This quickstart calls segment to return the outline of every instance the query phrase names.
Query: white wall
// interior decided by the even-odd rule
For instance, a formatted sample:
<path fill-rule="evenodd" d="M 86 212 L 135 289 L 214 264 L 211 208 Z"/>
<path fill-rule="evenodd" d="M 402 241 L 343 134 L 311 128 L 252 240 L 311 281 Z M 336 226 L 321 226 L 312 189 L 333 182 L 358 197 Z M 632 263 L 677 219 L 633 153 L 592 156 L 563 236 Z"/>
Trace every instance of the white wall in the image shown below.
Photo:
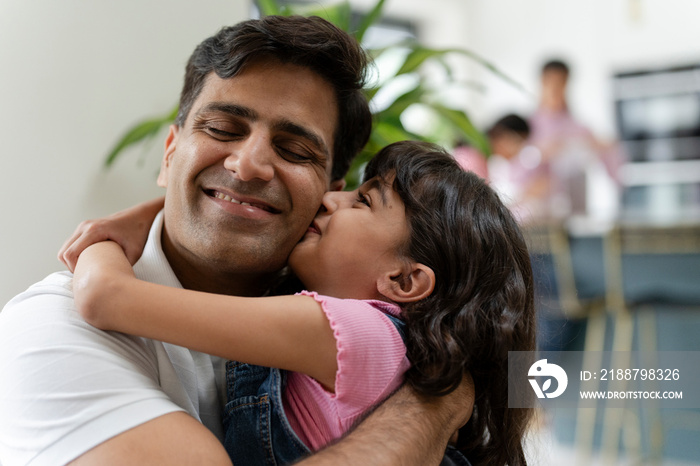
<path fill-rule="evenodd" d="M 158 141 L 146 157 L 141 149 L 126 155 L 113 170 L 106 171 L 101 167 L 106 153 L 124 129 L 138 118 L 167 110 L 177 102 L 186 60 L 196 45 L 221 27 L 247 18 L 250 12 L 248 0 L 207 0 L 203 1 L 171 0 L 127 0 L 116 2 L 81 0 L 0 0 L 0 203 L 1 226 L 0 231 L 0 306 L 29 285 L 63 266 L 55 259 L 58 248 L 81 220 L 105 214 L 163 193 L 154 185 L 162 143 Z"/>

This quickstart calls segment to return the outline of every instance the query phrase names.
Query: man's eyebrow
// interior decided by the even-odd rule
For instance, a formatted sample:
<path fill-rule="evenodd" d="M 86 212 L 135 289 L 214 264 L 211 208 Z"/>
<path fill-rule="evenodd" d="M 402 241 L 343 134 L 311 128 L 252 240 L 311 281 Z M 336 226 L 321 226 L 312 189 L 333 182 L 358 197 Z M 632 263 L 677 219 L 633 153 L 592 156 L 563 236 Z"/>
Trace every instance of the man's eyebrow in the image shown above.
<path fill-rule="evenodd" d="M 282 120 L 277 122 L 273 125 L 274 129 L 280 131 L 295 135 L 306 139 L 316 146 L 320 150 L 326 158 L 330 157 L 330 151 L 329 149 L 321 137 L 314 132 L 289 120 Z"/>
<path fill-rule="evenodd" d="M 235 104 L 220 102 L 211 102 L 198 111 L 196 115 L 212 112 L 218 112 L 228 114 L 233 116 L 240 117 L 253 121 L 260 119 L 258 113 L 251 108 Z"/>

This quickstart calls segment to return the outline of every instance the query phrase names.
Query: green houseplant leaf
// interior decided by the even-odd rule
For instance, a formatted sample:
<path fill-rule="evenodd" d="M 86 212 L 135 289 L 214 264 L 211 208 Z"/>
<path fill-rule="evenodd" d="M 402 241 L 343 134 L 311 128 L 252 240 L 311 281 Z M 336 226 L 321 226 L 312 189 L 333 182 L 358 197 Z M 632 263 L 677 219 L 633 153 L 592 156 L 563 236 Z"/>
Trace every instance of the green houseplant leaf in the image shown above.
<path fill-rule="evenodd" d="M 135 144 L 143 142 L 154 137 L 165 127 L 169 126 L 176 118 L 178 110 L 178 105 L 173 110 L 163 116 L 144 120 L 131 127 L 117 143 L 108 155 L 105 161 L 106 166 L 112 165 L 117 158 L 122 152 L 126 148 Z"/>
<path fill-rule="evenodd" d="M 277 1 L 278 0 L 257 0 L 256 3 L 260 11 L 262 16 L 279 15 L 283 12 L 282 11 Z"/>
<path fill-rule="evenodd" d="M 465 112 L 447 107 L 442 105 L 433 103 L 429 104 L 432 109 L 445 118 L 460 131 L 467 141 L 483 154 L 490 154 L 491 150 L 489 140 L 482 132 L 475 128 L 467 116 Z"/>
<path fill-rule="evenodd" d="M 319 7 L 316 3 L 308 4 L 290 4 L 288 7 L 288 15 L 318 16 L 332 23 L 344 31 L 349 32 L 350 28 L 352 13 L 350 2 L 344 1 L 339 3 L 321 6 Z"/>
<path fill-rule="evenodd" d="M 404 44 L 412 49 L 406 58 L 403 64 L 396 75 L 414 72 L 418 70 L 427 60 L 434 59 L 440 61 L 450 71 L 449 65 L 443 61 L 444 56 L 448 54 L 459 54 L 467 57 L 483 66 L 495 75 L 522 91 L 527 92 L 524 87 L 501 71 L 495 66 L 477 54 L 470 50 L 461 48 L 435 49 L 424 47 L 417 43 L 412 42 Z"/>
<path fill-rule="evenodd" d="M 379 0 L 375 5 L 362 19 L 357 29 L 354 33 L 354 37 L 356 38 L 358 42 L 362 42 L 365 34 L 369 27 L 377 22 L 381 16 L 384 6 L 385 0 Z"/>

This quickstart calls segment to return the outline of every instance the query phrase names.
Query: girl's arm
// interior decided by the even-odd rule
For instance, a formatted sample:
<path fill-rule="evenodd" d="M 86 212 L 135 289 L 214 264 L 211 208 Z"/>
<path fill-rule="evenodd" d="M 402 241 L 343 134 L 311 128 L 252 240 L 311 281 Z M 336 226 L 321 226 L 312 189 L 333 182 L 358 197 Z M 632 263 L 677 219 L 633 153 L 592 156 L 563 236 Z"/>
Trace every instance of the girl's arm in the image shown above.
<path fill-rule="evenodd" d="M 80 255 L 73 282 L 76 307 L 88 323 L 104 330 L 112 330 L 167 342 L 228 359 L 304 373 L 314 378 L 329 390 L 334 391 L 337 366 L 337 351 L 332 329 L 319 303 L 309 296 L 282 296 L 258 298 L 247 298 L 212 294 L 168 287 L 139 280 L 134 275 L 130 265 L 119 245 L 112 242 L 102 242 L 89 247 Z"/>
<path fill-rule="evenodd" d="M 58 259 L 62 262 L 73 272 L 78 258 L 82 251 L 90 245 L 101 241 L 112 240 L 119 244 L 123 249 L 130 263 L 134 264 L 140 257 L 144 248 L 152 222 L 165 203 L 162 197 L 151 201 L 148 201 L 101 219 L 84 221 L 76 229 L 72 235 L 62 246 L 58 254 Z"/>

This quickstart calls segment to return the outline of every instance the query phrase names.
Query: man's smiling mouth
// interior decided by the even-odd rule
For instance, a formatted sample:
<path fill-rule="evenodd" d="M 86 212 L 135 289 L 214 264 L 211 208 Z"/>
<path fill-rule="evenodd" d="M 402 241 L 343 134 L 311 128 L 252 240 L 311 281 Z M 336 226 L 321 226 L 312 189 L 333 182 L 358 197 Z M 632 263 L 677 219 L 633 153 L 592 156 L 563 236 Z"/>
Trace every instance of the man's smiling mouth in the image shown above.
<path fill-rule="evenodd" d="M 238 200 L 225 193 L 219 191 L 213 190 L 205 190 L 205 193 L 210 196 L 228 202 L 248 207 L 258 208 L 267 212 L 274 213 L 280 213 L 280 211 L 269 205 L 261 202 L 251 201 L 252 202 Z"/>

